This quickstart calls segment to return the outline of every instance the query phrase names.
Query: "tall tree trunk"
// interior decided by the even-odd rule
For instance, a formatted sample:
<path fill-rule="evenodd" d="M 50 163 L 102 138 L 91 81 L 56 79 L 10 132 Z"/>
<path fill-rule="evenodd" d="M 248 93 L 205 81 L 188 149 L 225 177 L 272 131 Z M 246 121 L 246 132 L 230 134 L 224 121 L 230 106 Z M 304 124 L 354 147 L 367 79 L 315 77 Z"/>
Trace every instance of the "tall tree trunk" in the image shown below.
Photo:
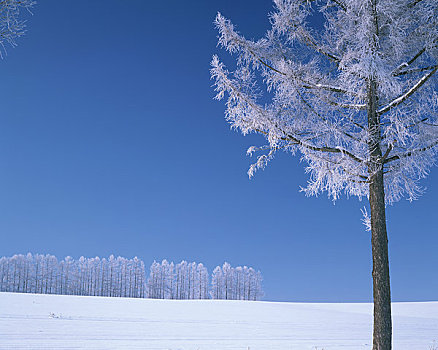
<path fill-rule="evenodd" d="M 384 193 L 383 172 L 379 171 L 373 178 L 370 188 L 371 228 L 372 235 L 373 281 L 374 317 L 373 344 L 373 350 L 391 350 L 392 334 L 391 309 L 390 280 L 389 272 L 388 243 L 386 225 Z"/>
<path fill-rule="evenodd" d="M 373 282 L 374 318 L 373 343 L 373 350 L 391 350 L 392 336 L 391 307 L 390 282 L 389 271 L 388 242 L 386 226 L 385 199 L 383 165 L 381 145 L 380 117 L 377 112 L 377 84 L 371 79 L 368 84 L 368 118 L 370 157 L 369 171 L 371 182 L 369 186 L 369 198 L 371 213 L 371 221 L 373 272 L 372 270 Z"/>

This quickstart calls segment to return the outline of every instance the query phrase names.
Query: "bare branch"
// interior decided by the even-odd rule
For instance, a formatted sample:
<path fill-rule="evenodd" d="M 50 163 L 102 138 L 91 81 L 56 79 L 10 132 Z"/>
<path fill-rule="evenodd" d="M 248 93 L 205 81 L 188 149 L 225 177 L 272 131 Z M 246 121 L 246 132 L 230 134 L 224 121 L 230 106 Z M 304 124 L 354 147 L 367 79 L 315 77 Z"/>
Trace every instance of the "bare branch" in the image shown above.
<path fill-rule="evenodd" d="M 399 72 L 403 69 L 408 67 L 418 59 L 422 54 L 426 52 L 427 48 L 428 47 L 424 47 L 416 53 L 410 60 L 399 65 L 393 72 L 393 76 L 397 76 L 403 74 L 403 73 Z M 433 43 L 437 43 L 438 42 L 438 38 L 436 38 L 433 42 Z"/>
<path fill-rule="evenodd" d="M 416 4 L 420 3 L 422 0 L 415 0 L 413 1 L 406 6 L 410 9 L 413 8 Z"/>
<path fill-rule="evenodd" d="M 333 0 L 331 1 L 335 3 L 345 12 L 347 11 L 347 7 L 342 2 L 338 0 Z"/>
<path fill-rule="evenodd" d="M 382 158 L 382 163 L 384 164 L 386 159 L 387 159 L 389 155 L 393 148 L 393 146 L 394 145 L 390 144 L 387 149 L 385 153 Z"/>
<path fill-rule="evenodd" d="M 396 155 L 386 159 L 384 162 L 384 164 L 386 164 L 392 161 L 398 160 L 404 158 L 406 158 L 425 151 L 429 150 L 438 145 L 438 140 L 428 146 L 410 151 L 403 154 Z"/>
<path fill-rule="evenodd" d="M 357 97 L 362 97 L 354 92 L 343 89 L 339 87 L 322 84 L 311 84 L 313 83 L 303 81 L 303 88 L 310 89 L 319 89 L 333 92 L 340 93 Z"/>
<path fill-rule="evenodd" d="M 416 126 L 422 123 L 423 123 L 429 119 L 430 118 L 423 118 L 423 119 L 411 124 L 407 126 L 408 128 Z"/>
<path fill-rule="evenodd" d="M 421 68 L 417 68 L 404 71 L 398 73 L 394 73 L 393 76 L 400 76 L 410 74 L 417 73 L 434 69 L 438 67 L 438 65 L 432 65 L 434 66 L 430 66 Z"/>
<path fill-rule="evenodd" d="M 250 50 L 248 51 L 263 65 L 267 68 L 268 68 L 273 71 L 279 74 L 286 76 L 288 76 L 287 74 L 281 71 L 280 71 L 273 67 L 257 55 L 254 51 Z"/>
<path fill-rule="evenodd" d="M 407 65 L 410 65 L 416 60 L 426 51 L 426 47 L 423 48 L 407 62 Z"/>

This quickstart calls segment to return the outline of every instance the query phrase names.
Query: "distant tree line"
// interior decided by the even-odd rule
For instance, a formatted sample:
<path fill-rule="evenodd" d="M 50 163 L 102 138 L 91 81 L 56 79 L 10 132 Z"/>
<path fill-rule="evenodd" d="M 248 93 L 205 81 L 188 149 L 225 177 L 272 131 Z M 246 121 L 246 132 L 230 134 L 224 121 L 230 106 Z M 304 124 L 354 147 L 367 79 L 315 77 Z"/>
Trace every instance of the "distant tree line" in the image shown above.
<path fill-rule="evenodd" d="M 172 262 L 169 263 L 166 259 L 160 263 L 154 261 L 150 268 L 150 274 L 147 282 L 148 298 L 171 299 L 209 299 L 209 277 L 207 269 L 202 263 L 189 262 L 183 261 L 176 265 Z"/>
<path fill-rule="evenodd" d="M 80 257 L 77 261 L 68 255 L 64 260 L 59 260 L 52 255 L 29 254 L 25 255 L 15 255 L 11 257 L 0 257 L 0 291 L 31 293 L 100 296 L 129 297 L 145 297 L 145 269 L 143 261 L 137 258 L 129 259 L 120 257 L 116 258 L 112 255 L 108 258 L 88 258 Z"/>
<path fill-rule="evenodd" d="M 256 272 L 253 268 L 245 266 L 243 267 L 239 266 L 234 268 L 225 262 L 222 268 L 218 266 L 213 270 L 211 295 L 213 299 L 244 300 L 259 300 L 263 295 L 261 284 L 262 278 L 260 271 Z"/>
<path fill-rule="evenodd" d="M 69 256 L 60 261 L 53 255 L 29 254 L 0 258 L 0 292 L 12 292 L 75 295 L 171 299 L 202 299 L 259 300 L 263 295 L 261 284 L 262 278 L 261 273 L 250 267 L 233 267 L 227 262 L 222 267 L 218 266 L 213 270 L 211 281 L 206 267 L 201 263 L 183 261 L 177 264 L 164 260 L 160 263 L 153 261 L 147 279 L 144 262 L 136 257 L 132 259 L 111 256 L 107 258 L 87 258 L 81 257 L 76 260 Z"/>

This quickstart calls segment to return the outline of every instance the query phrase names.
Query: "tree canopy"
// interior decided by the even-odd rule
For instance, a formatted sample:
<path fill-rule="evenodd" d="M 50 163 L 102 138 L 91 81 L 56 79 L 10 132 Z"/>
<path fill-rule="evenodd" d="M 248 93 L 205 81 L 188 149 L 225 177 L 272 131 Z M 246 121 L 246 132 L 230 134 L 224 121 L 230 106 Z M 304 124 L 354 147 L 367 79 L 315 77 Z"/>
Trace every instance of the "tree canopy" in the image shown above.
<path fill-rule="evenodd" d="M 436 158 L 438 141 L 436 74 L 438 67 L 438 6 L 435 0 L 379 0 L 373 8 L 373 1 L 351 0 L 308 1 L 294 0 L 274 0 L 275 10 L 271 15 L 272 28 L 258 41 L 249 40 L 239 33 L 231 22 L 219 13 L 215 21 L 219 34 L 219 44 L 237 57 L 236 69 L 229 72 L 217 56 L 213 56 L 211 73 L 215 81 L 218 100 L 228 94 L 226 116 L 231 125 L 245 134 L 255 132 L 265 136 L 268 144 L 247 149 L 249 154 L 261 152 L 247 173 L 252 177 L 257 169 L 265 167 L 279 149 L 293 153 L 299 151 L 308 165 L 306 169 L 310 176 L 305 192 L 311 196 L 326 190 L 331 198 L 337 199 L 342 192 L 359 197 L 368 196 L 368 185 L 376 169 L 384 167 L 386 202 L 391 204 L 404 196 L 412 201 L 422 192 L 418 181 L 427 175 Z M 377 126 L 370 127 L 367 115 L 368 82 L 371 78 L 376 83 L 377 111 L 380 121 Z M 377 133 L 382 151 L 382 158 L 373 157 L 370 143 Z M 323 26 L 314 26 L 316 15 L 324 20 Z"/>

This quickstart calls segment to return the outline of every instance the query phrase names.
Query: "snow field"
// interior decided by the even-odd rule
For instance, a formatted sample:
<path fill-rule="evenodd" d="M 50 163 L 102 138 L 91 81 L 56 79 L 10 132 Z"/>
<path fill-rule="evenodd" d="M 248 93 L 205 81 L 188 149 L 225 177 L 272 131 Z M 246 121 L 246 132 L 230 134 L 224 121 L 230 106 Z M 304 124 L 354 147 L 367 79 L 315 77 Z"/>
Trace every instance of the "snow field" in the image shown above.
<path fill-rule="evenodd" d="M 337 304 L 258 302 L 212 300 L 162 300 L 4 293 L 0 293 L 0 350 L 41 349 L 82 349 L 125 350 L 135 349 L 150 350 L 290 350 L 355 350 L 371 348 L 372 304 Z M 422 303 L 393 303 L 394 325 L 394 350 L 429 350 L 438 339 L 438 302 Z"/>

